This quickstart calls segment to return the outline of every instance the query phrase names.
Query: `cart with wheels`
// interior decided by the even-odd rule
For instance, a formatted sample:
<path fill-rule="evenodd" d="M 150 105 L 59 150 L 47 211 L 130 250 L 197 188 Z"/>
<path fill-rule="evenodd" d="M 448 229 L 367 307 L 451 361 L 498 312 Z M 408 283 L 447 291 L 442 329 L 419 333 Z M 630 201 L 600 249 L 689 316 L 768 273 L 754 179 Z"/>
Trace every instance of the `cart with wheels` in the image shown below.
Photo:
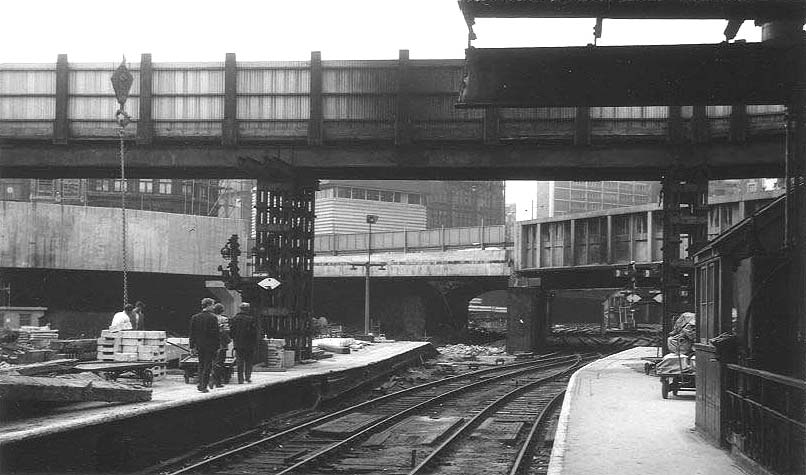
<path fill-rule="evenodd" d="M 654 366 L 661 383 L 661 394 L 663 399 L 668 399 L 670 391 L 674 396 L 678 396 L 678 391 L 696 391 L 696 382 L 694 364 L 694 356 L 690 357 L 680 354 L 668 354 Z"/>
<path fill-rule="evenodd" d="M 186 384 L 192 383 L 194 378 L 198 376 L 199 364 L 198 356 L 194 355 L 190 355 L 181 359 L 179 363 L 179 368 L 183 370 L 184 380 Z M 231 357 L 227 357 L 224 361 L 223 366 L 223 379 L 225 383 L 229 383 L 231 380 L 235 365 L 235 359 Z"/>
<path fill-rule="evenodd" d="M 136 362 L 93 361 L 76 365 L 72 369 L 81 372 L 91 372 L 99 375 L 110 381 L 115 381 L 120 377 L 126 375 L 133 376 L 139 379 L 145 387 L 153 386 L 154 376 L 152 369 L 156 366 L 164 366 L 164 363 L 154 362 L 146 362 L 142 361 Z"/>
<path fill-rule="evenodd" d="M 696 391 L 695 375 L 692 373 L 683 373 L 681 374 L 672 374 L 660 375 L 662 387 L 662 395 L 663 399 L 667 399 L 670 391 L 675 397 L 678 396 L 678 392 L 683 390 L 692 391 Z"/>
<path fill-rule="evenodd" d="M 661 352 L 662 351 L 659 345 L 656 349 L 656 355 L 653 357 L 644 357 L 640 358 L 644 361 L 644 371 L 646 375 L 652 374 L 655 370 L 656 365 L 663 359 Z"/>

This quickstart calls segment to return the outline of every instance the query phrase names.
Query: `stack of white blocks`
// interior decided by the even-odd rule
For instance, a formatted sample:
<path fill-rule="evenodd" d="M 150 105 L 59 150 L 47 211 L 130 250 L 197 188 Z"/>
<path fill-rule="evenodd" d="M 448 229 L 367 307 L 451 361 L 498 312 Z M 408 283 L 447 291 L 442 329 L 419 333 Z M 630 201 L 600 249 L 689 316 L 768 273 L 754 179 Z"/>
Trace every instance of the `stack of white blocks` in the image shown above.
<path fill-rule="evenodd" d="M 267 349 L 267 358 L 265 362 L 266 368 L 271 371 L 284 371 L 284 353 L 285 339 L 264 339 L 263 341 Z"/>
<path fill-rule="evenodd" d="M 166 333 L 162 331 L 140 331 L 128 330 L 118 331 L 102 330 L 101 336 L 98 340 L 98 360 L 105 361 L 130 362 L 154 362 L 155 366 L 151 370 L 156 380 L 161 379 L 165 376 L 166 354 L 165 350 Z"/>

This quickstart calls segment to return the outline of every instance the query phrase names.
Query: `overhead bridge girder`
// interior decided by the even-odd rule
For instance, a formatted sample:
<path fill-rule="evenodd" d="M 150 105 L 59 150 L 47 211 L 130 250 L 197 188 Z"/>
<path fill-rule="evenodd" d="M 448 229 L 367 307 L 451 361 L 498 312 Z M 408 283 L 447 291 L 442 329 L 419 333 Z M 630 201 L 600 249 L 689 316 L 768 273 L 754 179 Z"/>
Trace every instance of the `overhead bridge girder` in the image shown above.
<path fill-rule="evenodd" d="M 493 1 L 459 0 L 460 8 L 470 24 L 474 18 L 618 18 L 629 19 L 787 19 L 803 17 L 806 12 L 806 5 L 796 0 L 744 0 L 736 1 L 714 0 L 656 0 L 643 2 L 632 0 L 503 0 Z"/>
<path fill-rule="evenodd" d="M 795 68 L 797 49 L 787 45 L 734 43 L 728 44 L 592 47 L 519 48 L 487 49 L 469 48 L 466 52 L 466 76 L 458 107 L 487 107 L 492 106 L 516 108 L 559 106 L 667 106 L 757 104 L 785 104 L 790 100 L 797 77 Z"/>

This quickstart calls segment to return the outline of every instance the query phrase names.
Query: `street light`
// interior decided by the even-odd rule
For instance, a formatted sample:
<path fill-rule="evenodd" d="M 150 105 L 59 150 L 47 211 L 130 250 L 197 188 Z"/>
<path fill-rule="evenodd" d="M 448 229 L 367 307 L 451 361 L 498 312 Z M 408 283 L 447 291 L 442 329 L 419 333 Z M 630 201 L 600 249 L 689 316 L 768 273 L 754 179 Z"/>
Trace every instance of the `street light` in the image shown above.
<path fill-rule="evenodd" d="M 365 305 L 364 311 L 365 315 L 364 322 L 364 334 L 367 335 L 370 333 L 370 285 L 371 263 L 371 252 L 372 224 L 378 223 L 378 215 L 367 214 L 366 217 L 366 221 L 368 225 L 368 232 L 367 247 L 368 255 L 365 274 Z"/>

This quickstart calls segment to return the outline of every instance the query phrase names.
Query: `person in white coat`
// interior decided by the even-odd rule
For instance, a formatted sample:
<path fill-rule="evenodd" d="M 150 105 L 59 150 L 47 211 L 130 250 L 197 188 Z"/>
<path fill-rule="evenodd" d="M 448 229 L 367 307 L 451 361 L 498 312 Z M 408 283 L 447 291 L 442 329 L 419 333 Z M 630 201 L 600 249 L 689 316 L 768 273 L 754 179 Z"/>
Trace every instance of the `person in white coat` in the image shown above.
<path fill-rule="evenodd" d="M 110 325 L 109 330 L 113 331 L 128 330 L 132 330 L 132 325 L 131 320 L 134 307 L 132 304 L 126 304 L 123 311 L 118 312 L 114 314 L 112 321 Z"/>

